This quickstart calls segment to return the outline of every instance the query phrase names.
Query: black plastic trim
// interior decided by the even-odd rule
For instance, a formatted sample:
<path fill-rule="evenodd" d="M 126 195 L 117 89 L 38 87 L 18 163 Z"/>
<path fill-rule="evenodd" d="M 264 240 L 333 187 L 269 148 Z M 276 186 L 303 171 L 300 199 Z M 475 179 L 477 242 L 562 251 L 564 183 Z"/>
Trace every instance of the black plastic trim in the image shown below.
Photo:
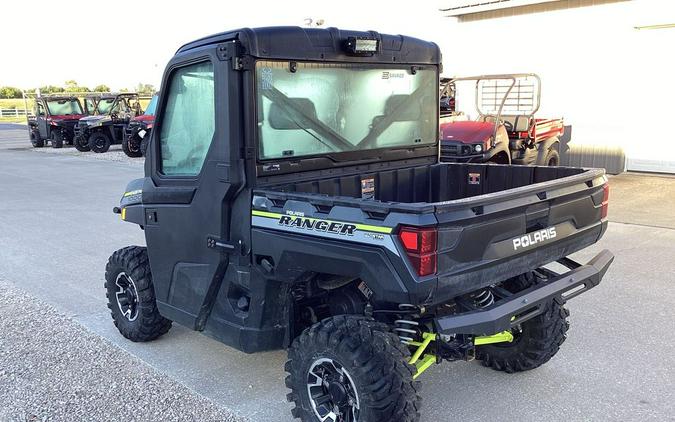
<path fill-rule="evenodd" d="M 559 275 L 549 270 L 545 270 L 554 277 L 543 283 L 537 285 L 504 300 L 486 309 L 438 318 L 434 321 L 437 333 L 444 334 L 490 335 L 503 331 L 508 330 L 542 313 L 545 303 L 556 298 L 561 298 L 563 302 L 577 296 L 599 284 L 614 258 L 613 254 L 607 250 L 603 250 L 585 265 L 581 265 L 566 257 L 557 261 L 568 268 L 573 267 L 569 272 Z M 564 296 L 566 292 L 570 292 L 568 296 Z"/>

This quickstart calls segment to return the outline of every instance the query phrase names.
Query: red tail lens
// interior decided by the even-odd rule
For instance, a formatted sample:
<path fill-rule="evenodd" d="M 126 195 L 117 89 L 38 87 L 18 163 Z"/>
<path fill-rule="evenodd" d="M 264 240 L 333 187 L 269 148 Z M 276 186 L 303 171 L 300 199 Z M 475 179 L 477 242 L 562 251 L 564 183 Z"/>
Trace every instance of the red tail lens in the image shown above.
<path fill-rule="evenodd" d="M 608 208 L 609 192 L 610 188 L 608 183 L 603 184 L 603 196 L 601 212 L 601 219 L 605 219 L 607 217 L 608 213 Z"/>
<path fill-rule="evenodd" d="M 529 137 L 529 133 L 527 132 L 520 132 L 519 131 L 518 138 L 523 139 L 527 138 Z"/>
<path fill-rule="evenodd" d="M 436 273 L 437 267 L 437 232 L 436 228 L 402 227 L 399 233 L 399 238 L 406 251 L 408 257 L 420 276 L 424 276 Z"/>
<path fill-rule="evenodd" d="M 399 236 L 403 245 L 407 251 L 411 251 L 413 252 L 418 250 L 418 240 L 419 236 L 418 232 L 414 231 L 404 231 L 405 229 L 400 232 Z"/>

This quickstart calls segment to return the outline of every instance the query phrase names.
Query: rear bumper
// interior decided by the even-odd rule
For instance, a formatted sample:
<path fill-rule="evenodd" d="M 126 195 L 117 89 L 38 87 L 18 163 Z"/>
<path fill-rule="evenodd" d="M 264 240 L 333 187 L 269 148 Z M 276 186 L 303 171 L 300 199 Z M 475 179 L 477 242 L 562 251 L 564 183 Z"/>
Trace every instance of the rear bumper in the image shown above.
<path fill-rule="evenodd" d="M 546 276 L 546 281 L 523 291 L 500 300 L 490 307 L 479 310 L 438 318 L 434 321 L 436 330 L 440 334 L 490 335 L 510 329 L 544 312 L 546 303 L 554 299 L 559 298 L 564 302 L 598 285 L 615 257 L 609 250 L 604 250 L 583 266 L 568 258 L 563 258 L 558 262 L 571 270 L 563 274 L 558 274 L 552 271 L 544 269 L 538 270 Z"/>

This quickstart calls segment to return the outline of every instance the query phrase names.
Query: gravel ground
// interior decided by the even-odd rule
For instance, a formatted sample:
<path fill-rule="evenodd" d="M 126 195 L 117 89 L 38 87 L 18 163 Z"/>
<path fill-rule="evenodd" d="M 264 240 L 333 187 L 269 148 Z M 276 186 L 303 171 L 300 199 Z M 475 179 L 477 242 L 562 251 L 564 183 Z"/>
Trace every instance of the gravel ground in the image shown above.
<path fill-rule="evenodd" d="M 60 314 L 53 308 L 16 289 L 6 281 L 0 279 L 0 421 L 104 421 L 114 420 L 137 421 L 243 421 L 230 412 L 157 371 L 137 358 L 84 329 L 77 323 Z"/>
<path fill-rule="evenodd" d="M 30 150 L 41 153 L 50 154 L 74 156 L 84 159 L 98 160 L 120 162 L 126 162 L 135 165 L 143 166 L 144 162 L 144 157 L 134 158 L 128 157 L 122 150 L 121 145 L 112 145 L 107 153 L 81 152 L 72 146 L 64 145 L 64 148 L 53 148 L 49 145 L 42 148 L 31 148 Z"/>

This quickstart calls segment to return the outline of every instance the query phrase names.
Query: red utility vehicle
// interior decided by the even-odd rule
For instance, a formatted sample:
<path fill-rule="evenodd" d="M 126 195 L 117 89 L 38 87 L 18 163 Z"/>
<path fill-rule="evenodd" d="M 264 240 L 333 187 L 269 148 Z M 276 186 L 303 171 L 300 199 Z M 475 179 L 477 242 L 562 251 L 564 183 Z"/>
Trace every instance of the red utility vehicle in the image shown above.
<path fill-rule="evenodd" d="M 125 154 L 130 157 L 138 157 L 145 156 L 145 154 L 150 137 L 150 133 L 154 124 L 156 107 L 158 99 L 158 94 L 154 94 L 146 109 L 144 114 L 135 117 L 130 121 L 125 130 L 125 137 L 122 143 L 122 148 Z"/>
<path fill-rule="evenodd" d="M 33 147 L 37 148 L 44 147 L 46 142 L 50 142 L 53 148 L 61 148 L 65 142 L 69 144 L 73 144 L 74 132 L 74 128 L 79 119 L 86 116 L 79 99 L 75 95 L 64 93 L 45 95 L 34 95 L 24 93 L 24 101 L 27 105 L 27 100 L 29 96 L 34 98 L 35 104 L 32 114 L 27 115 L 27 121 L 29 136 Z"/>
<path fill-rule="evenodd" d="M 453 90 L 453 100 L 456 83 L 464 81 L 475 81 L 475 102 L 478 115 L 477 120 L 468 120 L 454 111 L 449 117 L 441 119 L 440 127 L 441 143 L 441 160 L 448 162 L 489 162 L 501 164 L 539 165 L 556 166 L 560 164 L 560 138 L 564 132 L 563 118 L 551 119 L 535 118 L 535 114 L 539 108 L 541 92 L 540 78 L 535 74 L 520 74 L 488 75 L 471 77 L 455 78 L 447 82 L 445 86 Z"/>

